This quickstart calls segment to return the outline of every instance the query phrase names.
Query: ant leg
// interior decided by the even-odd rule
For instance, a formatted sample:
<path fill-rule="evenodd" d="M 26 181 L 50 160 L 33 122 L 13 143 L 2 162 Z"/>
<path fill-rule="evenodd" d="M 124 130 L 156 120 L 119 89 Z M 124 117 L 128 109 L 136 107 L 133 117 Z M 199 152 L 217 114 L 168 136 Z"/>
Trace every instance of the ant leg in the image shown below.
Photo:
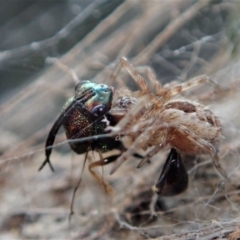
<path fill-rule="evenodd" d="M 80 185 L 82 178 L 83 173 L 86 163 L 88 156 L 88 150 L 85 154 L 84 162 L 83 165 L 80 177 L 77 184 L 74 189 L 74 191 L 72 197 L 69 216 L 68 219 L 70 224 L 71 217 L 74 213 L 73 209 L 74 205 L 74 201 L 76 193 Z"/>
<path fill-rule="evenodd" d="M 116 69 L 112 75 L 111 79 L 113 80 L 116 79 L 117 76 L 122 68 L 126 69 L 126 70 L 131 76 L 135 81 L 141 89 L 141 90 L 143 93 L 147 93 L 150 92 L 150 91 L 144 79 L 137 71 L 133 65 L 128 61 L 126 57 L 122 57 L 117 65 Z"/>

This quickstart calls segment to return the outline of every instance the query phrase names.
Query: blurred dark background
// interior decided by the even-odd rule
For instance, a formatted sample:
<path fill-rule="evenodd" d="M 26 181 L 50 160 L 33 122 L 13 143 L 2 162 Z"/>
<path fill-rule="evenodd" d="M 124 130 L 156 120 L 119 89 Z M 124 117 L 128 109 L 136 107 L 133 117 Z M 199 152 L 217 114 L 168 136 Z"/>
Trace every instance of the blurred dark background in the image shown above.
<path fill-rule="evenodd" d="M 55 1 L 23 0 L 19 1 L 13 0 L 2 1 L 0 12 L 0 99 L 16 88 L 26 82 L 35 77 L 45 66 L 45 59 L 48 57 L 59 57 L 70 49 L 92 30 L 103 19 L 111 13 L 124 0 L 114 0 L 110 1 L 104 0 L 63 0 Z M 85 10 L 85 14 L 78 16 Z"/>
<path fill-rule="evenodd" d="M 121 0 L 69 0 L 53 1 L 23 0 L 19 1 L 13 0 L 8 0 L 1 4 L 0 17 L 0 100 L 12 94 L 14 89 L 28 82 L 37 76 L 46 65 L 45 61 L 47 57 L 59 57 L 70 49 L 95 28 L 104 19 L 125 1 Z M 194 72 L 203 64 L 199 62 L 193 65 L 185 77 L 182 71 L 187 62 L 191 61 L 193 57 L 192 53 L 196 50 L 199 58 L 207 62 L 221 47 L 221 43 L 226 30 L 232 17 L 232 11 L 228 8 L 223 7 L 228 1 L 218 1 L 212 1 L 210 5 L 202 10 L 199 14 L 175 33 L 167 43 L 162 46 L 151 58 L 149 63 L 157 72 L 163 83 L 168 81 L 177 77 L 185 79 L 196 73 Z M 142 49 L 160 32 L 165 28 L 169 21 L 169 17 L 175 17 L 167 15 L 161 23 L 146 29 L 145 38 L 139 39 L 134 48 L 129 52 L 128 57 L 133 57 Z M 125 14 L 124 18 L 119 23 L 119 28 L 128 22 L 140 10 L 136 8 Z M 183 1 L 181 8 L 176 10 L 176 14 L 197 1 Z M 191 43 L 202 39 L 202 43 L 198 46 Z M 175 52 L 173 51 L 182 47 L 182 51 Z M 218 7 L 222 2 L 222 9 Z"/>

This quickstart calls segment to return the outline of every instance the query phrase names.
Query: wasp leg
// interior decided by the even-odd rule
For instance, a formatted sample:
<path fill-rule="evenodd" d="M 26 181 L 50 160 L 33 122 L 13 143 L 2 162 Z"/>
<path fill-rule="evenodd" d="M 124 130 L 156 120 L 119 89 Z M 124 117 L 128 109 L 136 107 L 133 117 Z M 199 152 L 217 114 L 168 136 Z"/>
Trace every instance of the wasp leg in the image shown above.
<path fill-rule="evenodd" d="M 110 195 L 114 194 L 113 193 L 113 191 L 111 187 L 94 171 L 93 172 L 93 168 L 106 165 L 115 161 L 119 158 L 126 149 L 124 148 L 120 154 L 116 154 L 108 157 L 104 159 L 102 156 L 101 152 L 99 150 L 99 154 L 101 159 L 98 161 L 94 162 L 89 165 L 89 170 L 90 172 L 99 183 L 102 184 L 106 192 Z M 131 155 L 135 156 L 134 157 L 142 159 L 144 158 L 143 156 L 137 153 L 135 153 Z M 150 162 L 149 160 L 148 162 Z"/>
<path fill-rule="evenodd" d="M 39 169 L 39 171 L 48 163 L 52 171 L 54 171 L 54 169 L 49 159 L 52 151 L 52 146 L 54 142 L 55 138 L 56 135 L 59 129 L 62 125 L 68 116 L 77 104 L 78 104 L 81 106 L 83 106 L 85 102 L 91 98 L 93 95 L 94 97 L 94 93 L 91 89 L 87 91 L 82 95 L 82 96 L 74 100 L 61 114 L 55 122 L 50 131 L 48 137 L 46 141 L 45 150 L 46 159 L 45 160 L 42 164 Z"/>
<path fill-rule="evenodd" d="M 73 209 L 74 205 L 74 201 L 76 193 L 80 185 L 82 178 L 83 173 L 85 166 L 88 156 L 88 150 L 85 154 L 84 162 L 83 165 L 80 177 L 76 186 L 75 186 L 72 198 L 70 210 L 69 216 L 68 220 L 69 218 L 69 223 L 71 219 L 71 217 L 74 213 Z"/>
<path fill-rule="evenodd" d="M 182 161 L 181 156 L 177 150 L 173 148 L 172 148 L 165 163 L 163 167 L 163 169 L 157 182 L 153 187 L 153 191 L 162 196 L 173 196 L 181 193 L 187 189 L 188 185 L 188 174 L 184 165 Z"/>
<path fill-rule="evenodd" d="M 98 175 L 93 169 L 94 168 L 100 166 L 104 167 L 103 166 L 108 164 L 117 160 L 119 156 L 121 156 L 122 153 L 110 156 L 110 157 L 103 159 L 101 152 L 99 150 L 99 154 L 101 159 L 97 161 L 90 164 L 89 166 L 89 170 L 90 172 L 93 176 L 104 188 L 107 193 L 111 196 L 113 195 L 113 191 L 111 187 L 103 180 L 103 178 Z"/>

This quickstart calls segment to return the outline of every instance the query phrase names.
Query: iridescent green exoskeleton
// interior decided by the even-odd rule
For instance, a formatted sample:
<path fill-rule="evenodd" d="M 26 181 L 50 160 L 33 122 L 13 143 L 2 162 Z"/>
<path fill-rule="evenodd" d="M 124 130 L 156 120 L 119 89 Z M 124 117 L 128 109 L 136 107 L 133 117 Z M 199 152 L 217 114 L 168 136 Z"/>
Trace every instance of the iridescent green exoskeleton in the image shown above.
<path fill-rule="evenodd" d="M 68 140 L 80 139 L 106 133 L 105 129 L 109 125 L 111 125 L 111 119 L 108 119 L 107 114 L 111 108 L 112 100 L 114 89 L 111 87 L 104 84 L 100 84 L 85 80 L 78 83 L 75 88 L 75 96 L 69 99 L 65 104 L 59 117 L 58 117 L 49 133 L 46 143 L 45 149 L 46 159 L 38 170 L 41 170 L 47 162 L 52 170 L 54 171 L 49 158 L 52 151 L 52 146 L 54 142 L 56 134 L 62 125 L 65 129 Z M 107 138 L 99 139 L 93 138 L 86 141 L 69 141 L 72 150 L 79 154 L 85 153 L 91 150 L 96 150 L 100 152 L 105 152 L 114 149 L 124 150 L 123 144 L 119 141 L 113 138 L 109 137 Z M 115 155 L 102 162 L 100 165 L 103 165 L 115 160 L 120 155 Z"/>

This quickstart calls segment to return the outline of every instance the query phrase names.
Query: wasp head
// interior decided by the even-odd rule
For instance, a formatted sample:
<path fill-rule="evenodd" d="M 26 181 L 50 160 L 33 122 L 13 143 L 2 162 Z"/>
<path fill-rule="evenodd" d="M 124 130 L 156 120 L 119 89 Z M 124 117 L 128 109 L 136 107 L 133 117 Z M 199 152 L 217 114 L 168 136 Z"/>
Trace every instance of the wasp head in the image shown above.
<path fill-rule="evenodd" d="M 114 90 L 114 88 L 101 83 L 102 84 L 92 82 L 87 80 L 85 80 L 78 83 L 75 88 L 75 98 L 79 98 L 78 97 L 83 95 L 84 93 L 90 89 L 94 92 L 93 97 L 92 96 L 89 100 L 88 99 L 84 105 L 87 110 L 97 117 L 104 114 L 110 110 L 111 109 L 112 101 Z"/>

